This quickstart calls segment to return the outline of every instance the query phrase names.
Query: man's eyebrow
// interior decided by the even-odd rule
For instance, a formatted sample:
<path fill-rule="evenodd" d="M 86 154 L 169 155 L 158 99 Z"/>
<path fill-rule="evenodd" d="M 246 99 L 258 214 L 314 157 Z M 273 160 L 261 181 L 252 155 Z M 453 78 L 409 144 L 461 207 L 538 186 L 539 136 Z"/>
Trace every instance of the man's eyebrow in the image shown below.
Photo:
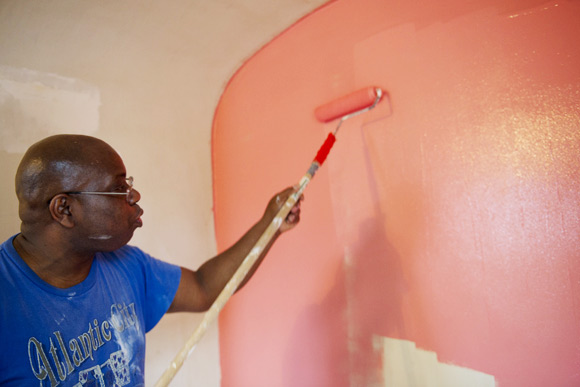
<path fill-rule="evenodd" d="M 114 176 L 115 181 L 117 179 L 126 179 L 127 177 L 127 173 L 125 172 L 120 172 L 115 175 Z"/>
<path fill-rule="evenodd" d="M 107 187 L 112 188 L 114 188 L 119 184 L 123 182 L 125 182 L 126 177 L 126 173 L 120 173 L 111 177 L 111 179 Z"/>

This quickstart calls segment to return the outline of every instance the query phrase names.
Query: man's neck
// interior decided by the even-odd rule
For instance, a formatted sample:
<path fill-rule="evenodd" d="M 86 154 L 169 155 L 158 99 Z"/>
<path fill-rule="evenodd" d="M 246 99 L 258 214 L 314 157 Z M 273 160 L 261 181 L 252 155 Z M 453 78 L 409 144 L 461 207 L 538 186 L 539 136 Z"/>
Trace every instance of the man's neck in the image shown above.
<path fill-rule="evenodd" d="M 13 242 L 14 247 L 23 260 L 42 280 L 51 285 L 60 288 L 69 288 L 82 282 L 89 274 L 92 264 L 94 254 L 79 254 L 62 247 L 62 246 L 57 247 L 52 243 L 41 240 L 27 238 L 23 233 L 16 236 Z"/>

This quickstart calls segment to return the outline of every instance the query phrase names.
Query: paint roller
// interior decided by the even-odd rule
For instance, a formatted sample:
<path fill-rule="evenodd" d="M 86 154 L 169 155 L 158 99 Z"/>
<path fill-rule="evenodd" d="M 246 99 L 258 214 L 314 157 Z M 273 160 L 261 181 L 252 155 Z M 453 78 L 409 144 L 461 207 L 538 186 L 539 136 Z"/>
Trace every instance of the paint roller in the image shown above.
<path fill-rule="evenodd" d="M 203 319 L 194 332 L 186 342 L 154 386 L 158 387 L 167 386 L 171 381 L 207 330 L 211 322 L 216 319 L 219 313 L 236 290 L 272 239 L 287 216 L 298 201 L 306 187 L 322 164 L 323 164 L 336 140 L 336 134 L 344 121 L 374 108 L 379 103 L 384 93 L 379 87 L 367 87 L 316 108 L 314 114 L 318 121 L 325 123 L 340 119 L 334 131 L 330 133 L 320 148 L 306 173 L 301 179 L 295 192 L 291 194 L 254 246 L 245 258 L 212 305 L 205 313 Z"/>

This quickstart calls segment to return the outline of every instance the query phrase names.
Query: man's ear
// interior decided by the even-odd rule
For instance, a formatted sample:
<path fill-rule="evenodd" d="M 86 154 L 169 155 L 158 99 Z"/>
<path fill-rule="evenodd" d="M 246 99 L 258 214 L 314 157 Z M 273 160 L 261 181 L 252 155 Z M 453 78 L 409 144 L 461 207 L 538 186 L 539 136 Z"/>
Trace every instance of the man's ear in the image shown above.
<path fill-rule="evenodd" d="M 54 196 L 51 200 L 49 204 L 49 209 L 52 218 L 63 226 L 67 228 L 71 228 L 74 226 L 74 222 L 71 209 L 71 198 L 66 194 L 59 194 Z"/>

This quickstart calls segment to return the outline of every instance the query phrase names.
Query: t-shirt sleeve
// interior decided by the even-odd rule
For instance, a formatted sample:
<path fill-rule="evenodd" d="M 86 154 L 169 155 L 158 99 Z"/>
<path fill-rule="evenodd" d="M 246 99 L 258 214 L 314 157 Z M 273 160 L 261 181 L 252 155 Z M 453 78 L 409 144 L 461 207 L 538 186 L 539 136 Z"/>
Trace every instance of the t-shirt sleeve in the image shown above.
<path fill-rule="evenodd" d="M 141 294 L 141 308 L 142 308 L 146 332 L 150 331 L 160 320 L 167 311 L 173 301 L 179 285 L 181 277 L 181 268 L 176 265 L 162 261 L 151 256 L 138 248 L 131 246 L 125 246 L 116 253 L 123 254 L 125 258 L 118 261 L 129 265 L 125 268 L 133 273 L 134 280 L 133 285 L 136 289 L 137 293 Z M 131 269 L 132 265 L 138 266 Z"/>
<path fill-rule="evenodd" d="M 150 331 L 160 320 L 167 311 L 173 301 L 179 285 L 181 277 L 181 267 L 148 256 L 149 262 L 145 269 L 145 318 L 146 332 Z"/>

